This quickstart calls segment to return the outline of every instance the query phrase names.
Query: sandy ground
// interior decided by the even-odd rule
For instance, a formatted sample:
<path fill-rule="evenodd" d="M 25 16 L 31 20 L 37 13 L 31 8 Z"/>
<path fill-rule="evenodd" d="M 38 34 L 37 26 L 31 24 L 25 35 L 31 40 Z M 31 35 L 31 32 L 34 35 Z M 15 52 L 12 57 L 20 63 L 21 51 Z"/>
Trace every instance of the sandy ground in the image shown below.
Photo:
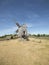
<path fill-rule="evenodd" d="M 12 40 L 0 41 L 0 65 L 49 65 L 49 40 L 40 39 L 42 40 L 38 39 L 30 38 L 30 41 L 28 41 L 17 39 Z"/>

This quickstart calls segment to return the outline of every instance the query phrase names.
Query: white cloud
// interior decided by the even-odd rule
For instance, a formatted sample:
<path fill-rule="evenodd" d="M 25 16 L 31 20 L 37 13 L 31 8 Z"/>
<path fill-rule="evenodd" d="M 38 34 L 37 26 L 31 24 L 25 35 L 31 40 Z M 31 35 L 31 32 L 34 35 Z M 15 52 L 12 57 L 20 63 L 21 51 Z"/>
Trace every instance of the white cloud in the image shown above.
<path fill-rule="evenodd" d="M 29 19 L 31 19 L 40 17 L 40 15 L 36 13 L 32 12 L 34 13 L 28 15 L 27 13 L 26 17 Z"/>
<path fill-rule="evenodd" d="M 29 27 L 33 27 L 34 26 L 30 23 L 27 23 L 27 25 L 28 29 Z"/>
<path fill-rule="evenodd" d="M 17 27 L 12 27 L 12 28 L 1 30 L 0 31 L 0 36 L 13 33 L 17 30 Z"/>

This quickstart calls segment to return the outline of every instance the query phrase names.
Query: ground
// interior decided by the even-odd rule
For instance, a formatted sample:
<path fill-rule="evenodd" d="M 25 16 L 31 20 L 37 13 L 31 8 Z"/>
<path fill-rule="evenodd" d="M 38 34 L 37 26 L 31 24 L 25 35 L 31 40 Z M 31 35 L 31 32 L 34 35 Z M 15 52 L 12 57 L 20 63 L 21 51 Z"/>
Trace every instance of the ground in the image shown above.
<path fill-rule="evenodd" d="M 28 41 L 17 39 L 10 40 L 0 41 L 0 65 L 49 65 L 49 40 L 44 39 L 40 39 L 30 38 L 30 41 Z"/>

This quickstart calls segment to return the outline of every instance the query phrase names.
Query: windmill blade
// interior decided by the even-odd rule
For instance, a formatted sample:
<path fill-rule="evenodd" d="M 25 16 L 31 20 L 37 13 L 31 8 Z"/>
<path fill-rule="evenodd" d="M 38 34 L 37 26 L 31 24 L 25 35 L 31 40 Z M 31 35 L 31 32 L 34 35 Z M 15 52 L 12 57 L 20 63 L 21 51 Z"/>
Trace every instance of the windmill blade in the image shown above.
<path fill-rule="evenodd" d="M 16 24 L 18 27 L 18 28 L 22 27 L 18 24 L 20 23 L 16 23 Z"/>
<path fill-rule="evenodd" d="M 18 29 L 17 28 L 16 33 L 18 33 Z"/>

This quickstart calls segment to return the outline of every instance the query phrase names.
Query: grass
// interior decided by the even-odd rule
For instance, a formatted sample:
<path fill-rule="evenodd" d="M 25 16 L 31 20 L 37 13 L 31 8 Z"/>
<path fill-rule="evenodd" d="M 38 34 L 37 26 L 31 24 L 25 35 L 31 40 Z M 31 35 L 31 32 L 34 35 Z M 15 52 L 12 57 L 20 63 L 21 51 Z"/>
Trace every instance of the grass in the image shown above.
<path fill-rule="evenodd" d="M 49 40 L 45 39 L 40 39 L 36 38 L 38 39 L 34 38 L 30 38 L 30 41 L 23 41 L 25 40 L 20 41 L 19 39 L 10 40 L 6 41 L 8 40 L 2 41 L 0 41 L 0 65 L 49 65 Z"/>

